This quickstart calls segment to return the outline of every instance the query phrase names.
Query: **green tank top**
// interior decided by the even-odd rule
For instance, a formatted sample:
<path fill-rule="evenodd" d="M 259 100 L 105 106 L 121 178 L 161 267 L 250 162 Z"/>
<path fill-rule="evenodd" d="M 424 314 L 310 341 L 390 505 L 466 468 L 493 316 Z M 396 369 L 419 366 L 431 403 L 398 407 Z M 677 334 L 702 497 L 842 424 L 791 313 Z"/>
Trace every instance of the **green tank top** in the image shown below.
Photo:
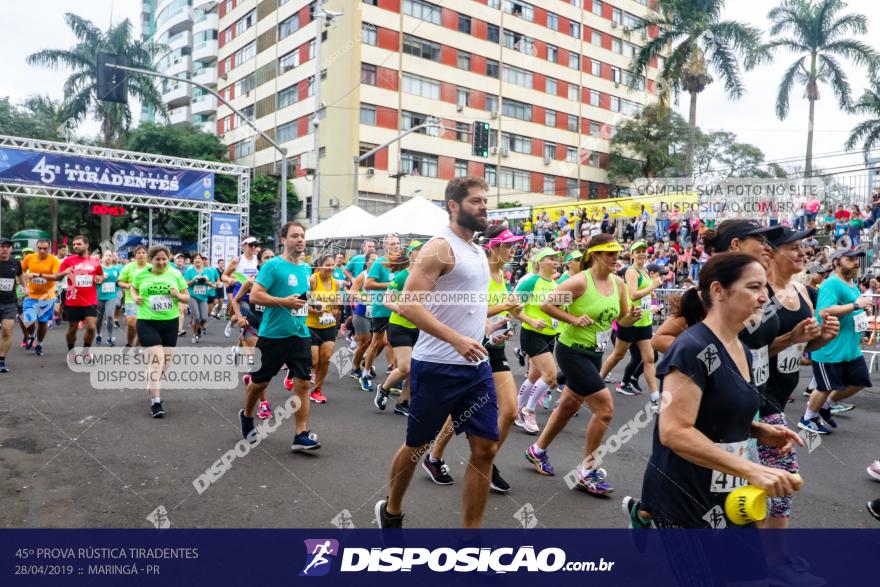
<path fill-rule="evenodd" d="M 643 317 L 633 324 L 634 327 L 638 327 L 651 326 L 653 323 L 653 318 L 651 312 L 651 294 L 649 294 L 636 301 L 642 307 Z M 651 283 L 649 278 L 640 270 L 634 267 L 639 276 L 637 288 L 639 290 L 647 288 Z M 633 299 L 629 299 L 631 307 L 635 303 Z"/>
<path fill-rule="evenodd" d="M 506 283 L 502 280 L 502 282 L 496 282 L 490 274 L 488 290 L 488 308 L 502 304 L 506 302 L 508 298 L 509 290 Z M 489 321 L 494 324 L 500 321 L 509 314 L 506 310 L 490 318 Z M 488 338 L 485 343 L 488 346 L 505 347 L 504 343 L 497 345 L 489 345 Z"/>
<path fill-rule="evenodd" d="M 538 330 L 523 322 L 522 328 L 528 330 L 551 336 L 557 334 L 557 330 L 553 327 L 556 321 L 543 312 L 540 308 L 543 299 L 546 298 L 546 292 L 552 291 L 557 285 L 554 281 L 545 279 L 536 274 L 532 274 L 522 279 L 516 290 L 518 293 L 537 294 L 544 292 L 544 295 L 539 298 L 539 301 L 532 301 L 532 295 L 525 301 L 523 313 L 528 316 L 536 320 L 543 320 L 547 325 L 544 329 Z"/>
<path fill-rule="evenodd" d="M 583 272 L 586 280 L 586 289 L 583 295 L 574 300 L 568 307 L 568 312 L 576 316 L 588 315 L 594 322 L 587 327 L 577 327 L 567 323 L 562 325 L 559 342 L 577 351 L 603 354 L 610 344 L 612 327 L 612 323 L 620 314 L 620 302 L 617 281 L 612 278 L 613 290 L 611 296 L 604 296 L 597 290 L 593 281 L 592 272 L 588 270 Z"/>
<path fill-rule="evenodd" d="M 386 292 L 399 292 L 403 290 L 410 270 L 408 268 L 396 274 L 394 278 L 390 283 Z M 409 329 L 416 329 L 415 325 L 395 312 L 392 312 L 388 322 Z"/>

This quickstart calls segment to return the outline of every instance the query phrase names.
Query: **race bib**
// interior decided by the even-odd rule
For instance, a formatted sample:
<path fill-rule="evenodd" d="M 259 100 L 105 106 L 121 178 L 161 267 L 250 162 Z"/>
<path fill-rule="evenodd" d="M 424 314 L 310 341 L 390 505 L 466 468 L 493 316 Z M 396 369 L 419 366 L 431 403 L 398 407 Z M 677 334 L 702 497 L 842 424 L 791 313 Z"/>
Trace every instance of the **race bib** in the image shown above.
<path fill-rule="evenodd" d="M 868 330 L 868 318 L 866 312 L 861 312 L 857 314 L 854 314 L 853 319 L 855 332 L 859 333 Z"/>
<path fill-rule="evenodd" d="M 328 313 L 320 314 L 319 321 L 319 325 L 331 325 L 337 323 L 333 315 Z"/>
<path fill-rule="evenodd" d="M 559 328 L 559 323 L 558 319 L 553 318 L 552 320 L 551 318 L 551 328 L 554 330 L 558 330 Z"/>
<path fill-rule="evenodd" d="M 105 282 L 101 284 L 101 289 L 102 293 L 114 293 L 116 290 L 116 283 L 111 281 L 109 282 Z"/>
<path fill-rule="evenodd" d="M 149 302 L 150 309 L 155 312 L 168 311 L 173 309 L 173 304 L 171 296 L 167 295 L 154 295 L 150 297 Z"/>
<path fill-rule="evenodd" d="M 15 282 L 14 278 L 0 278 L 0 291 L 13 291 Z"/>
<path fill-rule="evenodd" d="M 651 311 L 651 295 L 646 295 L 640 299 L 640 305 L 644 314 Z"/>
<path fill-rule="evenodd" d="M 711 476 L 709 491 L 713 493 L 729 493 L 747 484 L 746 479 L 718 471 L 713 470 Z M 717 446 L 729 453 L 742 458 L 748 458 L 748 440 L 732 443 L 716 443 Z"/>
<path fill-rule="evenodd" d="M 196 295 L 206 295 L 207 293 L 207 286 L 203 285 L 195 285 L 193 288 L 193 293 Z"/>
<path fill-rule="evenodd" d="M 292 316 L 297 317 L 307 317 L 308 313 L 308 305 L 305 305 L 298 309 L 291 309 L 290 311 Z"/>
<path fill-rule="evenodd" d="M 757 350 L 751 350 L 752 358 L 752 371 L 753 385 L 758 386 L 763 385 L 769 378 L 769 349 L 767 345 Z"/>
<path fill-rule="evenodd" d="M 42 277 L 32 277 L 30 280 L 32 284 L 39 285 L 44 285 L 49 281 Z"/>
<path fill-rule="evenodd" d="M 799 372 L 805 343 L 799 343 L 786 348 L 777 355 L 777 368 L 780 373 L 785 374 L 789 374 Z"/>
<path fill-rule="evenodd" d="M 77 274 L 74 278 L 74 285 L 77 287 L 91 287 L 93 284 L 93 276 L 89 274 Z"/>
<path fill-rule="evenodd" d="M 368 318 L 372 318 L 373 310 L 372 305 L 367 305 L 366 308 L 365 312 L 365 316 Z"/>
<path fill-rule="evenodd" d="M 265 311 L 265 307 L 261 305 L 254 304 L 252 307 L 252 311 L 259 313 L 261 313 Z"/>
<path fill-rule="evenodd" d="M 612 329 L 607 330 L 596 334 L 596 346 L 595 350 L 600 353 L 604 353 L 611 339 Z"/>

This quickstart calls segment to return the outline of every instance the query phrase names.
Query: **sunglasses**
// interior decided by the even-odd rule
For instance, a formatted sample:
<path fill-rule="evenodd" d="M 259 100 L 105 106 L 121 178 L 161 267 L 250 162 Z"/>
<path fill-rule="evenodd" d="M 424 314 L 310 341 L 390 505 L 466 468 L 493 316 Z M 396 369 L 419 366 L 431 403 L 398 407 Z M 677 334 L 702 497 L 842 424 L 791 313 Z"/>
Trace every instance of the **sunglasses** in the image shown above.
<path fill-rule="evenodd" d="M 247 246 L 252 247 L 258 247 L 259 245 L 259 243 L 248 243 Z"/>

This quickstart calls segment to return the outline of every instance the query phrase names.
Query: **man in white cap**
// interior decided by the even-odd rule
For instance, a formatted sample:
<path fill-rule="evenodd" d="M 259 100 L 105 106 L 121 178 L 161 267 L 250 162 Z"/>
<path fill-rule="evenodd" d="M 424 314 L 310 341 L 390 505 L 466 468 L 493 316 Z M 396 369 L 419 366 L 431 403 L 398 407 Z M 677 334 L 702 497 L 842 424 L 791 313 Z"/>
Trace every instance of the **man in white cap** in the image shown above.
<path fill-rule="evenodd" d="M 260 245 L 258 239 L 252 236 L 248 236 L 242 242 L 242 255 L 227 262 L 226 268 L 221 278 L 222 282 L 227 286 L 227 294 L 230 298 L 230 300 L 234 298 L 242 284 L 235 275 L 237 273 L 252 281 L 258 273 Z M 232 325 L 231 316 L 228 316 L 229 320 L 224 331 L 226 337 L 230 337 Z M 232 305 L 230 302 L 229 306 L 231 309 Z"/>

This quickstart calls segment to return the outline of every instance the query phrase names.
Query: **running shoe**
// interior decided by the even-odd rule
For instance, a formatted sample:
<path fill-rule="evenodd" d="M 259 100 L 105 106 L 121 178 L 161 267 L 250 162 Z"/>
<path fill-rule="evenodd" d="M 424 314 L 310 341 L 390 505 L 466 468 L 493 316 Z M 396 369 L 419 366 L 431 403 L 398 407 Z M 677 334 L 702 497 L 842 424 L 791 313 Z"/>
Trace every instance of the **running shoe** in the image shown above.
<path fill-rule="evenodd" d="M 540 430 L 535 417 L 535 412 L 527 407 L 523 407 L 521 411 L 523 422 L 523 429 L 530 434 L 537 434 Z"/>
<path fill-rule="evenodd" d="M 198 344 L 200 339 L 200 337 L 198 336 L 194 336 L 191 340 L 193 344 Z"/>
<path fill-rule="evenodd" d="M 360 378 L 360 386 L 362 390 L 368 392 L 372 392 L 373 390 L 370 378 L 365 375 Z"/>
<path fill-rule="evenodd" d="M 34 350 L 36 356 L 43 356 L 44 353 L 42 345 L 43 344 L 37 344 L 35 345 Z"/>
<path fill-rule="evenodd" d="M 394 371 L 394 366 L 392 365 L 388 365 L 386 368 L 386 374 L 389 374 Z"/>
<path fill-rule="evenodd" d="M 254 418 L 245 416 L 243 408 L 239 412 L 240 428 L 242 437 L 252 443 L 255 441 L 254 426 Z"/>
<path fill-rule="evenodd" d="M 252 381 L 252 374 L 248 373 L 242 376 L 242 382 L 245 387 L 249 386 Z"/>
<path fill-rule="evenodd" d="M 262 420 L 268 419 L 272 416 L 272 412 L 270 404 L 268 401 L 263 401 L 258 404 L 258 408 L 257 417 Z"/>
<path fill-rule="evenodd" d="M 0 360 L 0 373 L 9 373 L 9 370 L 6 365 L 5 360 Z"/>
<path fill-rule="evenodd" d="M 816 390 L 813 388 L 806 388 L 802 393 L 803 396 L 808 397 L 811 395 L 812 391 Z"/>
<path fill-rule="evenodd" d="M 398 529 L 402 528 L 402 525 L 404 514 L 400 514 L 395 516 L 390 515 L 387 511 L 387 499 L 378 501 L 374 506 L 374 510 L 376 522 L 379 529 Z"/>
<path fill-rule="evenodd" d="M 229 320 L 226 325 L 224 329 L 224 336 L 228 338 L 229 337 L 230 337 L 232 333 L 232 329 L 233 325 L 231 320 Z"/>
<path fill-rule="evenodd" d="M 646 521 L 641 518 L 638 513 L 641 508 L 641 504 L 639 499 L 631 496 L 625 496 L 622 501 L 622 509 L 628 520 L 630 529 L 644 529 L 653 528 L 654 526 L 652 521 Z"/>
<path fill-rule="evenodd" d="M 554 476 L 555 472 L 552 466 L 549 462 L 549 458 L 548 451 L 543 451 L 540 455 L 538 452 L 534 444 L 531 444 L 525 453 L 526 459 L 534 465 L 539 474 L 547 476 Z"/>
<path fill-rule="evenodd" d="M 428 453 L 422 461 L 422 467 L 434 483 L 440 485 L 449 485 L 453 484 L 453 479 L 449 474 L 449 470 L 443 459 L 436 460 L 435 462 Z"/>
<path fill-rule="evenodd" d="M 826 427 L 820 422 L 820 418 L 818 416 L 809 420 L 801 418 L 798 423 L 799 428 L 819 434 L 828 434 L 832 431 Z"/>
<path fill-rule="evenodd" d="M 389 395 L 387 391 L 383 389 L 382 384 L 377 384 L 374 399 L 374 404 L 378 410 L 384 411 L 387 405 Z"/>
<path fill-rule="evenodd" d="M 501 493 L 507 493 L 510 489 L 510 485 L 501 477 L 497 468 L 494 464 L 492 470 L 492 475 L 490 483 L 490 489 L 496 492 Z"/>
<path fill-rule="evenodd" d="M 830 411 L 832 415 L 836 415 L 842 413 L 850 411 L 855 408 L 854 404 L 843 402 L 836 402 L 831 405 Z"/>
<path fill-rule="evenodd" d="M 525 365 L 525 360 L 526 356 L 524 352 L 518 347 L 516 348 L 515 349 L 515 354 L 517 358 L 520 365 L 520 366 L 524 367 Z"/>
<path fill-rule="evenodd" d="M 349 372 L 349 377 L 353 379 L 358 380 L 362 377 L 362 374 L 360 369 L 352 369 L 350 373 Z"/>
<path fill-rule="evenodd" d="M 312 370 L 312 372 L 310 372 L 310 380 L 309 378 L 310 384 L 314 385 L 316 381 L 315 380 L 315 374 Z"/>
<path fill-rule="evenodd" d="M 28 336 L 23 339 L 21 343 L 21 348 L 26 350 L 30 350 L 33 343 L 33 337 Z"/>
<path fill-rule="evenodd" d="M 186 334 L 186 330 L 182 329 L 178 331 L 178 335 L 179 337 L 187 335 Z"/>
<path fill-rule="evenodd" d="M 100 334 L 96 334 L 95 339 L 95 340 L 99 345 L 102 341 L 102 338 Z"/>
<path fill-rule="evenodd" d="M 159 402 L 151 404 L 151 416 L 154 418 L 162 418 L 165 414 L 161 401 Z"/>
<path fill-rule="evenodd" d="M 525 425 L 523 421 L 521 411 L 517 411 L 515 419 L 513 423 L 517 426 L 521 428 Z"/>
<path fill-rule="evenodd" d="M 604 469 L 596 469 L 581 477 L 578 481 L 577 486 L 594 495 L 604 495 L 613 493 L 614 488 L 605 481 L 607 475 Z"/>
<path fill-rule="evenodd" d="M 604 378 L 604 383 L 608 384 L 612 384 L 617 383 L 617 379 L 613 378 L 610 374 Z"/>
<path fill-rule="evenodd" d="M 292 378 L 290 378 L 290 374 L 289 369 L 283 381 L 283 384 L 286 390 L 291 391 L 292 391 L 294 386 L 294 382 Z"/>
<path fill-rule="evenodd" d="M 327 398 L 322 392 L 320 387 L 313 390 L 310 394 L 310 399 L 316 403 L 321 404 L 327 403 Z"/>
<path fill-rule="evenodd" d="M 549 409 L 551 404 L 552 398 L 552 392 L 548 389 L 543 398 L 542 399 L 542 406 L 545 410 Z"/>
<path fill-rule="evenodd" d="M 397 383 L 390 387 L 389 386 L 388 392 L 393 395 L 399 395 L 402 393 L 402 389 L 404 382 L 405 381 L 401 381 Z"/>
<path fill-rule="evenodd" d="M 880 520 L 880 498 L 879 498 L 867 503 L 867 508 L 869 512 L 875 519 Z"/>
<path fill-rule="evenodd" d="M 116 339 L 113 337 L 112 337 L 107 340 L 107 346 L 112 347 L 116 346 L 115 345 Z"/>
<path fill-rule="evenodd" d="M 618 383 L 615 389 L 620 394 L 628 396 L 634 396 L 638 394 L 630 384 L 621 382 L 622 383 Z"/>
<path fill-rule="evenodd" d="M 369 370 L 369 379 L 374 379 L 376 376 L 376 372 L 375 367 L 371 367 Z"/>
<path fill-rule="evenodd" d="M 650 408 L 653 413 L 659 413 L 660 409 L 660 404 L 659 400 L 650 399 Z"/>
<path fill-rule="evenodd" d="M 357 344 L 356 340 L 352 339 L 350 339 L 349 347 L 352 351 L 356 350 L 357 346 Z"/>
<path fill-rule="evenodd" d="M 634 380 L 630 379 L 629 384 L 637 393 L 642 393 L 642 390 L 643 391 L 638 382 L 638 380 Z"/>
<path fill-rule="evenodd" d="M 409 407 L 409 401 L 405 400 L 396 402 L 394 409 L 394 412 L 408 417 L 410 414 Z"/>
<path fill-rule="evenodd" d="M 822 408 L 819 410 L 819 414 L 822 420 L 826 425 L 828 427 L 835 430 L 838 426 L 836 422 L 833 418 L 830 408 Z"/>
<path fill-rule="evenodd" d="M 306 451 L 319 449 L 321 446 L 317 439 L 317 435 L 308 430 L 306 430 L 296 435 L 293 440 L 291 447 L 291 451 Z"/>
<path fill-rule="evenodd" d="M 867 469 L 868 474 L 876 480 L 880 481 L 880 461 L 875 460 Z"/>

